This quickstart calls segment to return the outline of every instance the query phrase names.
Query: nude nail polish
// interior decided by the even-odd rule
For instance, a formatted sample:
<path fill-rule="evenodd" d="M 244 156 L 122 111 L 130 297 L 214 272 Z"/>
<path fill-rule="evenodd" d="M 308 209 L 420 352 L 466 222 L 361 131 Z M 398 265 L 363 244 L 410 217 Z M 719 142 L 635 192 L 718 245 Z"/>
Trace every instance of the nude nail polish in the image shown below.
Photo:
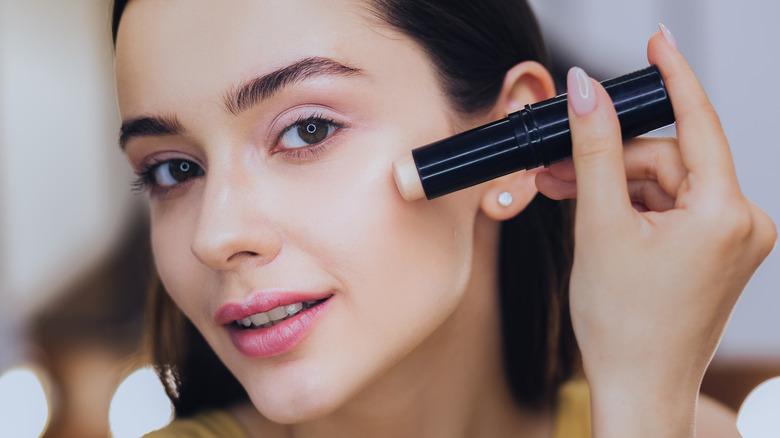
<path fill-rule="evenodd" d="M 666 40 L 673 48 L 678 49 L 678 47 L 676 41 L 674 37 L 667 27 L 663 24 L 658 22 L 658 26 L 661 32 Z"/>
<path fill-rule="evenodd" d="M 567 77 L 568 99 L 570 104 L 575 114 L 579 116 L 584 116 L 590 113 L 596 106 L 596 99 L 595 92 L 591 80 L 582 68 L 574 67 L 569 70 Z"/>

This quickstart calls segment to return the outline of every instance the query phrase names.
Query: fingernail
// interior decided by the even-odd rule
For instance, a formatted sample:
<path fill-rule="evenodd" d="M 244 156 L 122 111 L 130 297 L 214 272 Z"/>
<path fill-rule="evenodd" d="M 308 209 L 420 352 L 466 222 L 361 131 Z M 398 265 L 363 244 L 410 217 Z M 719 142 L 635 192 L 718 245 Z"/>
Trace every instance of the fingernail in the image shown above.
<path fill-rule="evenodd" d="M 596 96 L 590 79 L 583 69 L 576 67 L 572 67 L 569 71 L 567 76 L 568 98 L 570 104 L 575 114 L 579 116 L 585 116 L 594 110 L 596 106 Z"/>
<path fill-rule="evenodd" d="M 664 24 L 658 22 L 658 26 L 664 37 L 668 43 L 670 45 L 678 51 L 678 47 L 676 41 L 674 37 L 670 31 Z"/>

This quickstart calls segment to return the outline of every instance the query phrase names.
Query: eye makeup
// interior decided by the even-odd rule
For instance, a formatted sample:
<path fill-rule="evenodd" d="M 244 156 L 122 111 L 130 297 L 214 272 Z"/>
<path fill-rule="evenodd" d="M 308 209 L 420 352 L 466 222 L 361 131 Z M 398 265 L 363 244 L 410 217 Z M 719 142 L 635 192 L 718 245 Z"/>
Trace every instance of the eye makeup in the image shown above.
<path fill-rule="evenodd" d="M 318 153 L 322 151 L 333 135 L 347 126 L 321 114 L 314 114 L 310 116 L 302 116 L 296 121 L 286 126 L 277 137 L 272 150 L 277 153 L 283 153 L 292 158 L 297 159 L 304 159 L 316 157 Z"/>
<path fill-rule="evenodd" d="M 403 198 L 410 201 L 424 197 L 431 199 L 493 179 L 512 172 L 546 166 L 572 156 L 571 134 L 568 119 L 567 96 L 564 94 L 529 106 L 502 119 L 413 150 L 410 156 L 402 157 L 393 163 L 393 171 L 396 184 Z M 670 124 L 675 120 L 669 96 L 657 66 L 650 67 L 602 82 L 616 109 L 624 140 L 631 138 Z"/>
<path fill-rule="evenodd" d="M 339 122 L 320 113 L 309 113 L 302 114 L 282 128 L 278 132 L 266 146 L 270 155 L 279 154 L 287 160 L 294 162 L 305 162 L 316 157 L 328 147 L 331 140 L 340 130 L 347 128 L 346 124 Z M 204 176 L 205 172 L 203 167 L 194 160 L 180 157 L 170 158 L 152 158 L 146 163 L 140 164 L 141 170 L 137 171 L 137 178 L 132 184 L 133 190 L 141 192 L 146 191 L 155 196 L 161 195 L 195 178 Z"/>
<path fill-rule="evenodd" d="M 144 169 L 137 173 L 137 178 L 132 184 L 133 190 L 139 192 L 148 190 L 152 195 L 161 195 L 166 193 L 173 188 L 190 180 L 204 175 L 204 170 L 200 165 L 191 160 L 180 158 L 172 158 L 168 159 L 154 160 L 150 163 L 141 165 Z"/>

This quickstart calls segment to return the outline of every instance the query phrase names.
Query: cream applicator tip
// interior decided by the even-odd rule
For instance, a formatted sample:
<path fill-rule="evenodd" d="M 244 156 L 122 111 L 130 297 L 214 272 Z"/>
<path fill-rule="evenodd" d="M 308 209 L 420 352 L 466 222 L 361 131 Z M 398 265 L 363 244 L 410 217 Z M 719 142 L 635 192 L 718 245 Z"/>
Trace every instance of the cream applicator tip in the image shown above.
<path fill-rule="evenodd" d="M 407 155 L 393 162 L 393 175 L 398 189 L 402 197 L 407 201 L 413 201 L 424 197 L 425 193 L 414 161 L 412 155 Z"/>

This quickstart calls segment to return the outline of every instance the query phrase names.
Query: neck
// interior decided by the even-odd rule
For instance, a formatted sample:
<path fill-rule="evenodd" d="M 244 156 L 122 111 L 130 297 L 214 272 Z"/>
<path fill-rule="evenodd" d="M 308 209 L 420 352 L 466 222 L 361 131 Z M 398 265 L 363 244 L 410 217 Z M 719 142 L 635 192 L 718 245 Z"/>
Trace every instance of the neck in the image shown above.
<path fill-rule="evenodd" d="M 280 436 L 300 438 L 327 437 L 425 437 L 436 436 L 459 437 L 487 436 L 500 438 L 513 436 L 552 437 L 552 415 L 548 412 L 530 411 L 519 406 L 511 396 L 504 372 L 498 304 L 495 250 L 484 251 L 474 251 L 485 259 L 475 261 L 469 288 L 457 309 L 437 331 L 384 375 L 372 383 L 350 402 L 328 416 L 302 424 L 273 426 L 274 433 L 268 433 L 268 427 L 247 427 L 253 431 L 265 430 L 257 436 Z M 496 228 L 494 239 L 477 236 L 476 242 L 497 241 L 497 227 L 481 227 L 482 230 Z"/>

